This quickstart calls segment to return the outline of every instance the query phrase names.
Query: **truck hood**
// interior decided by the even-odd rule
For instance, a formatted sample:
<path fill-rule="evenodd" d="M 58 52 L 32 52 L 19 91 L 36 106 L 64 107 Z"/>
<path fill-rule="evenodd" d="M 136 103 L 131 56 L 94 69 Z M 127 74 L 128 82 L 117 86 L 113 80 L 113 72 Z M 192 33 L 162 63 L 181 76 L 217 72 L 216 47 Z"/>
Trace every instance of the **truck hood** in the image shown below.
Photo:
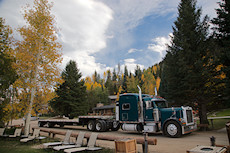
<path fill-rule="evenodd" d="M 175 117 L 179 119 L 180 118 L 181 118 L 183 113 L 182 112 L 182 108 L 180 107 L 174 107 L 172 108 L 163 108 L 159 109 L 161 116 L 162 121 L 164 121 L 172 117 Z M 175 110 L 176 114 L 174 116 L 174 112 Z"/>

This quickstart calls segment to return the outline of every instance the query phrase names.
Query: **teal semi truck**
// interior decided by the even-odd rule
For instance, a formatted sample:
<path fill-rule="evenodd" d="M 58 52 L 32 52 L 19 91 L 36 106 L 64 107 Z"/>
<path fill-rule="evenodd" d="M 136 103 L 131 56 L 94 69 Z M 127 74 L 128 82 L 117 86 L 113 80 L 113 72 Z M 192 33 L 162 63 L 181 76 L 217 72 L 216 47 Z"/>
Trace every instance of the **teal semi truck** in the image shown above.
<path fill-rule="evenodd" d="M 133 131 L 142 132 L 155 133 L 161 131 L 165 135 L 171 137 L 179 137 L 187 133 L 191 133 L 197 129 L 196 122 L 194 119 L 192 109 L 191 107 L 174 107 L 168 108 L 167 105 L 168 104 L 166 100 L 162 98 L 156 96 L 152 97 L 150 95 L 142 94 L 139 86 L 139 93 L 131 93 L 123 94 L 119 96 L 119 100 L 116 104 L 115 109 L 116 111 L 115 116 L 79 116 L 77 120 L 39 120 L 38 123 L 40 127 L 46 124 L 50 127 L 52 127 L 55 125 L 60 125 L 61 128 L 65 125 L 87 125 L 87 129 L 91 131 L 96 131 L 101 132 L 110 130 L 115 131 L 121 128 L 122 130 L 127 131 Z"/>
<path fill-rule="evenodd" d="M 125 131 L 136 131 L 140 132 L 144 131 L 149 133 L 153 133 L 157 132 L 162 131 L 164 135 L 171 137 L 179 137 L 184 134 L 189 133 L 197 129 L 196 123 L 193 116 L 192 107 L 181 107 L 173 108 L 175 107 L 169 108 L 167 107 L 167 103 L 165 99 L 158 97 L 152 97 L 144 95 L 136 94 L 125 94 L 120 96 L 119 102 L 117 104 L 117 110 L 116 114 L 117 114 L 116 120 L 120 122 L 121 128 Z"/>

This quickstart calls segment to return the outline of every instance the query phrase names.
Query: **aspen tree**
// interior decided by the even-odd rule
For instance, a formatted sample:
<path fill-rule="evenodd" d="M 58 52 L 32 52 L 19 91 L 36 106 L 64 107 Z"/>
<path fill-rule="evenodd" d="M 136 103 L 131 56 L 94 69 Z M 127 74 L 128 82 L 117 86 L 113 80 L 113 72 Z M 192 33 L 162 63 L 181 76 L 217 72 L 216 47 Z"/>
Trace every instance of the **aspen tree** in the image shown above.
<path fill-rule="evenodd" d="M 58 67 L 62 60 L 60 51 L 61 49 L 61 44 L 57 42 L 57 29 L 55 26 L 55 18 L 51 13 L 51 9 L 53 5 L 46 0 L 35 0 L 33 7 L 26 5 L 23 9 L 23 16 L 27 24 L 17 29 L 23 39 L 17 43 L 17 46 L 13 53 L 16 59 L 15 67 L 20 78 L 13 84 L 22 92 L 21 95 L 24 95 L 24 99 L 20 100 L 25 103 L 24 104 L 26 112 L 26 117 L 25 132 L 26 136 L 29 132 L 29 127 L 31 114 L 35 98 L 37 92 L 43 91 L 48 91 L 54 87 L 56 83 L 61 81 L 60 76 L 60 71 Z"/>

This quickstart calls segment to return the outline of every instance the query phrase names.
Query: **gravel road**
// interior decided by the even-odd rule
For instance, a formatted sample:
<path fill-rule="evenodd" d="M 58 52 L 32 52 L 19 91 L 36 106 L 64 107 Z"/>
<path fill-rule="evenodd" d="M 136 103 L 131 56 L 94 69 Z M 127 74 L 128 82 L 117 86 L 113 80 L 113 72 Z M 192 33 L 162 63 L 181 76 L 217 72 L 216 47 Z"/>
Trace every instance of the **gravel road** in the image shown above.
<path fill-rule="evenodd" d="M 169 138 L 164 136 L 163 137 L 161 133 L 155 134 L 149 134 L 150 139 L 151 138 L 156 138 L 157 140 L 157 145 L 149 145 L 149 152 L 152 153 L 185 153 L 186 151 L 191 149 L 199 145 L 209 146 L 210 144 L 210 137 L 213 136 L 216 138 L 216 144 L 223 145 L 229 145 L 228 143 L 228 139 L 226 129 L 221 129 L 223 130 L 213 131 L 197 131 L 192 133 L 188 135 L 185 135 L 179 138 Z M 133 132 L 127 132 L 121 130 L 114 132 L 115 131 L 103 132 L 104 135 L 118 136 L 135 137 L 144 137 L 142 136 L 144 135 Z M 64 128 L 60 128 L 57 126 L 51 129 L 56 130 L 66 130 L 71 129 L 75 131 L 73 132 L 85 131 L 90 133 L 90 131 L 87 131 L 86 127 L 78 126 L 65 126 Z M 102 147 L 111 148 L 115 149 L 115 143 L 112 141 L 97 140 L 97 144 Z M 12 125 L 16 125 L 20 124 L 20 126 L 23 122 L 20 118 L 19 120 L 14 120 Z M 31 128 L 34 127 L 38 127 L 37 122 L 38 121 L 31 121 Z M 137 146 L 139 152 L 142 152 L 142 147 L 139 143 Z M 43 127 L 41 128 L 45 128 L 47 127 Z M 44 134 L 46 133 L 41 133 Z"/>

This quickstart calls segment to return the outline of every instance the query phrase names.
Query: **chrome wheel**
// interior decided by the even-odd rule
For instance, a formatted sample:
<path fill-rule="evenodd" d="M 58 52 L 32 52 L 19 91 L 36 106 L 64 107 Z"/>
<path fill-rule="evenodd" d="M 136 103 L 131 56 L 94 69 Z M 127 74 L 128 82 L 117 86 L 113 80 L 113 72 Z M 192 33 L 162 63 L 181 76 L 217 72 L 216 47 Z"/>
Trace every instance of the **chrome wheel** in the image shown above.
<path fill-rule="evenodd" d="M 92 120 L 90 120 L 87 125 L 87 129 L 91 131 L 94 131 L 95 129 L 95 122 Z"/>
<path fill-rule="evenodd" d="M 97 122 L 96 125 L 96 129 L 97 131 L 101 131 L 102 129 L 102 124 L 99 122 Z"/>
<path fill-rule="evenodd" d="M 169 124 L 167 127 L 167 133 L 171 136 L 173 136 L 177 134 L 178 130 L 177 126 L 174 124 Z"/>

